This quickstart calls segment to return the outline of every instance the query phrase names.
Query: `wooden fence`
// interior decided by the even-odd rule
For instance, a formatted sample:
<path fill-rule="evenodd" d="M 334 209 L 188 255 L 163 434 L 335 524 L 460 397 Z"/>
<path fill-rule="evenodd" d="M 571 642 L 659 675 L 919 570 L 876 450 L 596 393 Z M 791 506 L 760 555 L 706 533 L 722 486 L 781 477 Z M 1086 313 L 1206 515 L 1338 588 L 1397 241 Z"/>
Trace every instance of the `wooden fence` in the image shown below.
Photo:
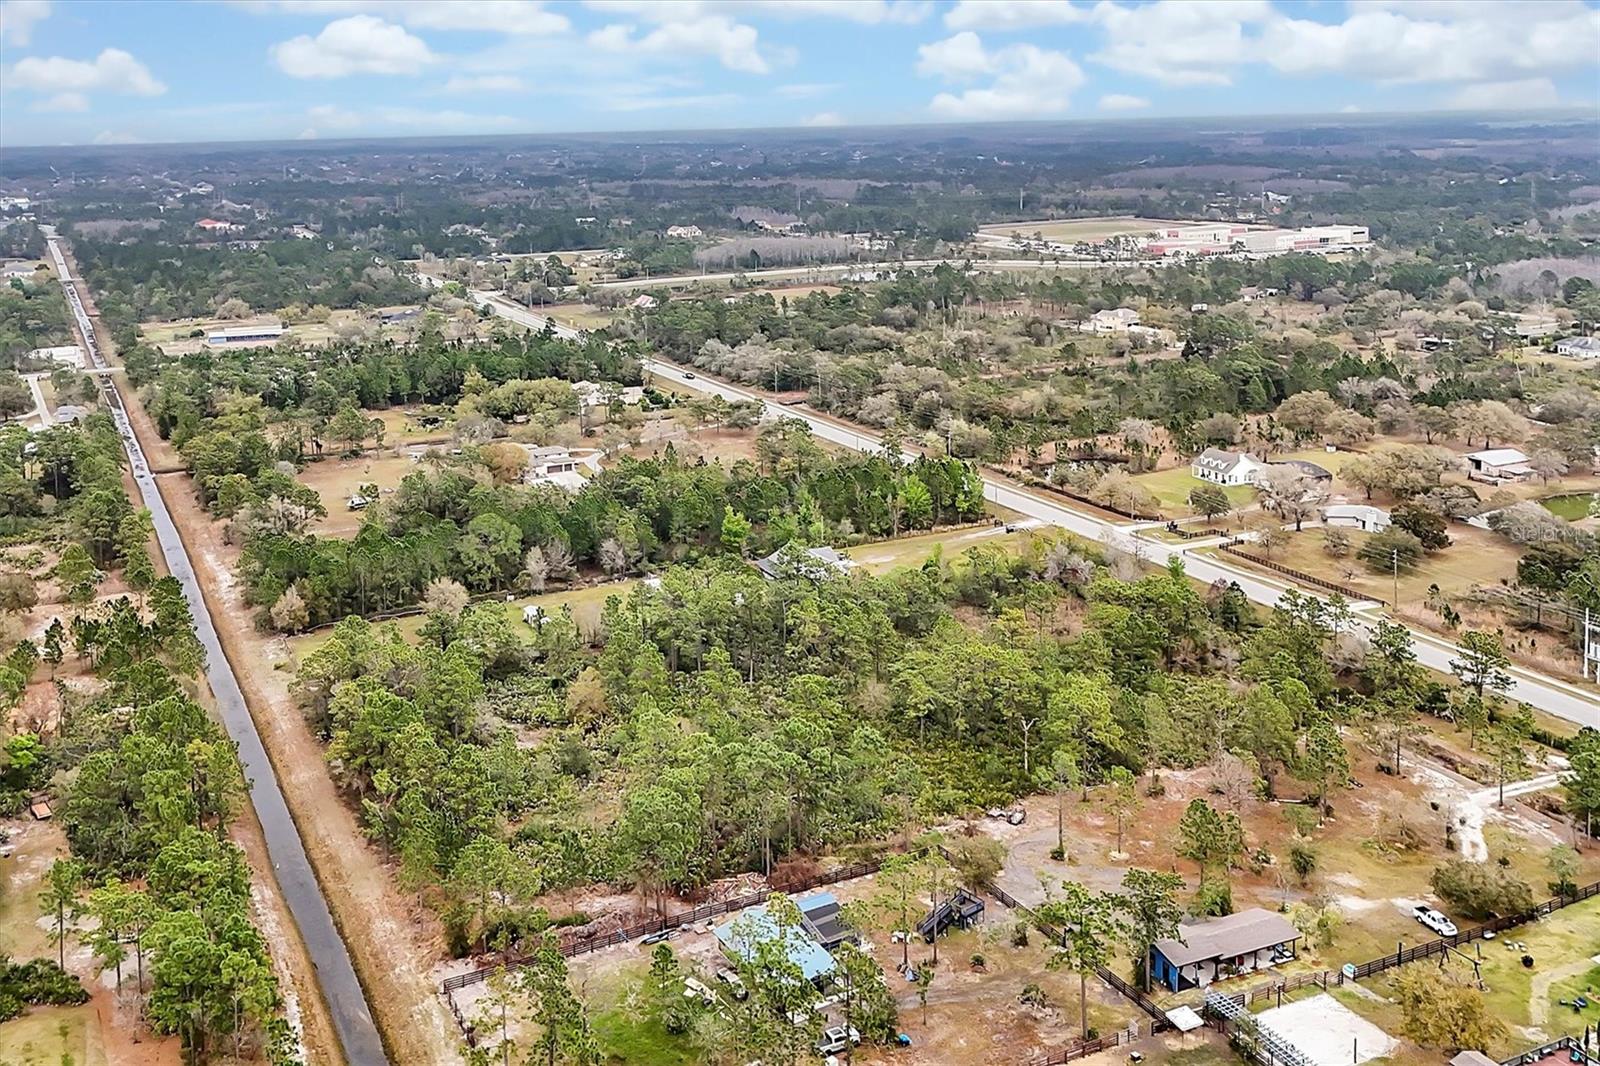
<path fill-rule="evenodd" d="M 685 927 L 710 918 L 761 904 L 774 892 L 791 894 L 876 873 L 882 864 L 877 861 L 867 861 L 843 866 L 792 882 L 774 883 L 770 889 L 701 905 L 692 909 L 624 927 L 610 932 L 574 938 L 561 943 L 559 950 L 563 956 L 572 957 L 641 938 L 655 932 Z M 512 954 L 503 962 L 446 978 L 440 985 L 441 992 L 448 993 L 486 980 L 503 965 L 513 968 L 526 964 L 527 958 Z"/>
<path fill-rule="evenodd" d="M 1324 591 L 1338 594 L 1350 600 L 1371 600 L 1377 598 L 1372 594 L 1330 581 L 1245 552 L 1234 546 L 1235 541 L 1219 546 L 1220 550 L 1254 564 L 1288 576 L 1300 582 L 1311 585 Z"/>
<path fill-rule="evenodd" d="M 1132 1002 L 1153 1019 L 1151 1029 L 1152 1034 L 1161 1032 L 1170 1027 L 1165 1011 L 1149 996 L 1104 966 L 1098 966 L 1095 974 L 1114 990 Z M 1053 942 L 1060 943 L 1065 939 L 1062 931 L 1041 920 L 1033 910 L 1027 907 L 1010 894 L 996 885 L 984 886 L 1003 905 L 1022 914 L 1043 934 Z"/>
<path fill-rule="evenodd" d="M 1079 1040 L 1055 1050 L 1041 1053 L 1025 1060 L 1024 1066 L 1056 1066 L 1131 1042 L 1139 1037 L 1138 1026 L 1131 1026 L 1108 1035 L 1088 1040 Z"/>
<path fill-rule="evenodd" d="M 1498 933 L 1544 917 L 1555 911 L 1578 902 L 1600 895 L 1600 881 L 1576 889 L 1572 894 L 1552 898 L 1520 914 L 1501 917 L 1448 937 L 1442 937 L 1408 948 L 1400 948 L 1395 952 L 1355 966 L 1354 979 L 1361 979 L 1388 969 L 1438 955 L 1457 946 L 1481 939 L 1487 933 Z"/>

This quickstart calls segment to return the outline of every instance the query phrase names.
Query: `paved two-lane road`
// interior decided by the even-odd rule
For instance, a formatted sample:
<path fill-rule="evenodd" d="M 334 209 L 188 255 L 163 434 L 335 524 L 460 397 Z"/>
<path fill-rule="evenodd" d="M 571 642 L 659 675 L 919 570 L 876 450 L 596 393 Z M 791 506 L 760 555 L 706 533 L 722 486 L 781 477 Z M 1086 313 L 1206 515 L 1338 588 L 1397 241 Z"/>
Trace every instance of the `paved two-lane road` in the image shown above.
<path fill-rule="evenodd" d="M 1251 601 L 1271 607 L 1292 586 L 1139 533 L 1130 528 L 1071 508 L 1021 488 L 1003 478 L 984 475 L 985 495 L 991 502 L 1092 540 L 1128 545 L 1153 563 L 1162 564 L 1174 556 L 1180 557 L 1189 576 L 1208 582 L 1222 580 L 1237 583 Z M 882 442 L 874 435 L 810 411 L 781 405 L 747 389 L 702 377 L 675 364 L 645 358 L 644 367 L 650 373 L 690 389 L 735 401 L 760 402 L 769 416 L 805 420 L 817 437 L 856 451 L 877 451 Z M 1544 712 L 1582 726 L 1600 727 L 1600 696 L 1576 686 L 1521 667 L 1513 667 L 1510 696 Z M 553 325 L 556 335 L 575 340 L 581 337 L 580 331 L 556 323 L 496 293 L 473 291 L 471 297 L 497 314 L 537 331 Z M 1411 628 L 1415 653 L 1421 665 L 1447 674 L 1451 660 L 1461 654 L 1453 643 Z M 1356 614 L 1362 629 L 1370 629 L 1381 615 L 1378 604 L 1357 604 Z"/>
<path fill-rule="evenodd" d="M 206 651 L 206 674 L 228 734 L 238 744 L 238 754 L 279 887 L 316 969 L 315 977 L 329 1006 L 338 1039 L 351 1066 L 374 1066 L 388 1062 L 344 942 L 335 926 L 235 676 L 221 644 L 186 549 L 157 486 L 110 374 L 99 374 L 99 383 L 128 455 L 144 505 L 150 510 L 157 539 L 170 573 L 181 582 L 195 622 L 197 635 Z M 94 325 L 87 315 L 55 235 L 47 229 L 50 253 L 84 344 L 90 367 L 106 369 Z"/>

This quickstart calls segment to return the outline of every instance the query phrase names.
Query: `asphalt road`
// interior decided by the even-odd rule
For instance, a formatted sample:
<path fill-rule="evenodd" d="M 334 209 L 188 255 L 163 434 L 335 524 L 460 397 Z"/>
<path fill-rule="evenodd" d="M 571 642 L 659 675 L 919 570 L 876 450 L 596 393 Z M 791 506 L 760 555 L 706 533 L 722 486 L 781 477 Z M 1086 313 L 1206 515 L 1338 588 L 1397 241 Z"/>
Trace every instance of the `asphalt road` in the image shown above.
<path fill-rule="evenodd" d="M 170 573 L 180 581 L 195 620 L 197 634 L 206 652 L 206 674 L 228 734 L 234 740 L 278 884 L 317 972 L 316 977 L 331 1013 L 336 1033 L 350 1066 L 374 1066 L 388 1061 L 345 945 L 336 928 L 233 671 L 222 648 L 188 554 L 135 435 L 111 375 L 99 375 L 99 383 L 120 434 L 145 506 L 150 510 L 157 538 Z M 49 241 L 50 252 L 92 366 L 104 368 L 97 337 L 53 234 Z"/>
<path fill-rule="evenodd" d="M 1001 479 L 985 475 L 985 495 L 991 502 L 1095 541 L 1120 545 L 1159 565 L 1176 555 L 1182 559 L 1187 574 L 1204 582 L 1223 580 L 1237 583 L 1251 601 L 1271 607 L 1292 586 L 1136 532 L 1130 526 L 1113 523 L 1021 489 Z M 751 391 L 723 382 L 706 379 L 677 365 L 647 358 L 644 369 L 675 384 L 732 401 L 759 401 L 770 416 L 805 420 L 817 437 L 854 450 L 875 451 L 882 447 L 878 437 L 805 410 L 777 404 Z M 1513 681 L 1507 695 L 1536 709 L 1581 726 L 1600 728 L 1600 694 L 1522 667 L 1510 669 Z M 1448 674 L 1451 660 L 1460 654 L 1456 645 L 1426 632 L 1411 628 L 1414 650 L 1421 665 Z M 475 291 L 470 295 L 497 314 L 533 329 L 544 329 L 549 319 L 494 293 Z M 1352 604 L 1359 628 L 1370 629 L 1383 614 L 1379 603 Z M 578 340 L 580 331 L 556 324 L 556 335 Z M 1315 595 L 1297 587 L 1301 595 Z"/>

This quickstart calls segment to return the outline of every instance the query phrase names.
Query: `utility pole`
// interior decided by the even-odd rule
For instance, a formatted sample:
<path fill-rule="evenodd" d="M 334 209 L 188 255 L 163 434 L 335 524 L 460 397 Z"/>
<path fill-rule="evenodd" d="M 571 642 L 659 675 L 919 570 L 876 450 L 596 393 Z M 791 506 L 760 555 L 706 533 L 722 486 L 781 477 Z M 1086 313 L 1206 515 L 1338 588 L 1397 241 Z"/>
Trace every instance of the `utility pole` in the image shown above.
<path fill-rule="evenodd" d="M 1395 610 L 1398 610 L 1398 548 L 1391 548 L 1393 572 L 1393 588 L 1392 605 Z"/>

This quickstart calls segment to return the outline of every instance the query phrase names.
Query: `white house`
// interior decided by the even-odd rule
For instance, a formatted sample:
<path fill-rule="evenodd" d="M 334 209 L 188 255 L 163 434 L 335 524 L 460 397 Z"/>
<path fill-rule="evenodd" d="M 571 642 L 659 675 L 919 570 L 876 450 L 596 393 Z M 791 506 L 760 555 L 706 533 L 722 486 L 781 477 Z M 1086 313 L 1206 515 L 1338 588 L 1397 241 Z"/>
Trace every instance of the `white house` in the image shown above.
<path fill-rule="evenodd" d="M 763 577 L 769 580 L 777 580 L 787 571 L 814 581 L 845 574 L 854 569 L 857 564 L 842 553 L 831 547 L 799 548 L 791 543 L 752 563 Z"/>
<path fill-rule="evenodd" d="M 605 383 L 580 381 L 572 383 L 572 388 L 582 409 L 609 406 L 607 395 L 608 388 L 615 388 L 620 402 L 627 407 L 642 403 L 644 399 L 644 391 L 642 387 L 634 386 L 625 387 L 609 386 Z"/>
<path fill-rule="evenodd" d="M 692 240 L 702 238 L 703 232 L 698 226 L 692 225 L 685 226 L 681 225 L 668 226 L 665 235 L 669 238 L 688 239 Z"/>
<path fill-rule="evenodd" d="M 1321 513 L 1324 524 L 1330 527 L 1340 527 L 1355 528 L 1367 533 L 1380 533 L 1392 526 L 1392 519 L 1389 512 L 1379 507 L 1368 505 L 1335 504 L 1322 509 Z"/>
<path fill-rule="evenodd" d="M 1132 308 L 1119 307 L 1114 309 L 1105 309 L 1095 312 L 1079 326 L 1080 331 L 1100 334 L 1126 332 L 1139 321 L 1140 313 Z"/>
<path fill-rule="evenodd" d="M 1570 357 L 1590 359 L 1600 359 L 1600 338 L 1594 337 L 1574 337 L 1558 341 L 1555 346 L 1556 354 Z"/>
<path fill-rule="evenodd" d="M 1468 466 L 1468 476 L 1472 479 L 1496 483 L 1509 480 L 1518 481 L 1525 480 L 1533 475 L 1528 456 L 1517 448 L 1497 448 L 1470 453 L 1464 457 Z"/>
<path fill-rule="evenodd" d="M 40 362 L 46 362 L 81 369 L 84 365 L 84 358 L 82 349 L 76 345 L 63 345 L 65 346 L 46 347 L 32 350 L 29 354 L 30 359 Z"/>
<path fill-rule="evenodd" d="M 658 300 L 654 297 L 648 294 L 642 294 L 629 303 L 629 307 L 634 309 L 645 310 L 653 309 L 658 306 Z"/>
<path fill-rule="evenodd" d="M 1247 452 L 1235 452 L 1211 447 L 1196 456 L 1191 465 L 1191 473 L 1195 478 L 1226 486 L 1253 485 L 1262 472 L 1266 471 L 1268 465 Z"/>
<path fill-rule="evenodd" d="M 529 462 L 525 472 L 525 482 L 532 484 L 553 484 L 575 492 L 584 486 L 583 476 L 578 472 L 579 461 L 564 447 L 555 446 L 529 447 L 527 449 Z"/>

